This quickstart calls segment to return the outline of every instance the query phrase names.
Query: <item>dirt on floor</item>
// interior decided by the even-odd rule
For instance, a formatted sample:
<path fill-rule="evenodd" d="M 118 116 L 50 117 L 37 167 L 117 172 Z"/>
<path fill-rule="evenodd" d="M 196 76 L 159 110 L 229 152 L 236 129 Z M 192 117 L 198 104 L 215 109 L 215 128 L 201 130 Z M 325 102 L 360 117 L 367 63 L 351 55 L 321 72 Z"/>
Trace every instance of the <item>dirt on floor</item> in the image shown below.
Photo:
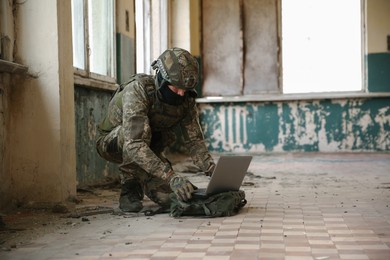
<path fill-rule="evenodd" d="M 41 207 L 38 205 L 29 205 L 4 212 L 0 212 L 0 250 L 8 251 L 30 243 L 36 239 L 50 233 L 67 233 L 67 230 L 77 228 L 78 226 L 91 221 L 99 215 L 104 214 L 126 215 L 123 217 L 134 217 L 147 216 L 154 213 L 158 206 L 151 201 L 145 196 L 144 201 L 144 208 L 142 212 L 138 213 L 123 213 L 118 207 L 118 202 L 120 191 L 120 183 L 119 179 L 108 179 L 101 183 L 90 185 L 86 185 L 77 187 L 77 196 L 63 203 L 48 207 Z M 191 160 L 187 158 L 175 157 L 173 161 L 173 167 L 175 172 L 179 172 L 191 178 L 191 181 L 196 185 L 205 185 L 207 180 L 204 175 L 192 164 Z M 247 176 L 243 183 L 243 187 L 257 187 L 260 182 L 272 182 L 275 177 L 267 177 L 257 176 L 248 171 Z"/>
<path fill-rule="evenodd" d="M 89 188 L 87 189 L 83 188 L 78 190 L 77 196 L 77 200 L 56 205 L 49 208 L 37 208 L 28 206 L 10 210 L 5 213 L 3 212 L 0 217 L 0 246 L 1 250 L 11 250 L 21 245 L 25 245 L 47 233 L 58 232 L 66 232 L 67 229 L 73 228 L 81 222 L 88 222 L 92 216 L 99 214 L 112 213 L 117 209 L 116 202 L 118 199 L 120 187 L 118 182 L 118 185 L 108 189 L 103 187 Z"/>
<path fill-rule="evenodd" d="M 49 233 L 58 232 L 67 232 L 68 229 L 73 229 L 82 222 L 90 222 L 96 215 L 103 214 L 126 214 L 120 211 L 118 207 L 118 202 L 120 191 L 120 183 L 119 179 L 108 179 L 93 185 L 86 185 L 77 187 L 77 196 L 63 203 L 49 206 L 35 205 L 25 205 L 21 207 L 7 210 L 7 212 L 0 212 L 0 250 L 11 250 L 19 246 L 28 244 L 37 238 Z M 185 157 L 173 156 L 174 170 L 177 172 L 187 172 L 194 173 L 199 170 Z M 145 209 L 150 215 L 149 209 L 156 210 L 156 205 L 145 197 L 144 202 L 144 211 L 139 213 L 126 213 L 129 215 L 146 215 Z"/>

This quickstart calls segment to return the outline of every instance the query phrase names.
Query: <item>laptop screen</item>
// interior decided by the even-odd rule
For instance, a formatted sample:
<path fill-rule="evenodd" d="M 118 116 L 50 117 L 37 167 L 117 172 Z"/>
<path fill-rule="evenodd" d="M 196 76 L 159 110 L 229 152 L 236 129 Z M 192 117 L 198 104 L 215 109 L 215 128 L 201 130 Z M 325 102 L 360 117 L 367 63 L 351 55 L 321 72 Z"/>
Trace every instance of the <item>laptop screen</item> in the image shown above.
<path fill-rule="evenodd" d="M 250 163 L 252 159 L 252 156 L 221 156 L 218 161 L 215 169 L 206 190 L 206 195 L 212 194 L 229 191 L 237 191 L 240 189 L 241 185 L 249 167 Z"/>

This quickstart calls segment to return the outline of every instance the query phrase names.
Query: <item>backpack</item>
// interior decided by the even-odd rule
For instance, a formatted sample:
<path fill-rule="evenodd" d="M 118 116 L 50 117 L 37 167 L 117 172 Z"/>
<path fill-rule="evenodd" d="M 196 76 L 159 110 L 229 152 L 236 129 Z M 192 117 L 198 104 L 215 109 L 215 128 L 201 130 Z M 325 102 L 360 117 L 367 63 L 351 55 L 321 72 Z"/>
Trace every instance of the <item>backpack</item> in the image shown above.
<path fill-rule="evenodd" d="M 174 193 L 170 193 L 171 205 L 170 212 L 170 216 L 175 217 L 186 216 L 190 216 L 217 217 L 232 216 L 238 213 L 241 208 L 245 206 L 247 202 L 245 198 L 245 192 L 241 190 L 237 191 L 232 191 L 224 192 L 212 195 L 206 198 L 200 199 L 192 199 L 186 202 L 180 201 Z"/>

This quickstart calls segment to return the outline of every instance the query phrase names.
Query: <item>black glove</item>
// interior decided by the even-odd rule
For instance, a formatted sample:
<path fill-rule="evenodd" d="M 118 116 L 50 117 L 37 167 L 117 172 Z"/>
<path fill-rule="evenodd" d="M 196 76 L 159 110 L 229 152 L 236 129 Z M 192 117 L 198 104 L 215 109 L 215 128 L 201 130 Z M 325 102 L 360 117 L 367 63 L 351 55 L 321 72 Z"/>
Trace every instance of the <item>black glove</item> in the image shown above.
<path fill-rule="evenodd" d="M 192 195 L 192 192 L 197 188 L 186 178 L 175 174 L 169 179 L 169 184 L 173 192 L 175 193 L 179 200 L 183 201 L 187 201 L 191 199 Z"/>

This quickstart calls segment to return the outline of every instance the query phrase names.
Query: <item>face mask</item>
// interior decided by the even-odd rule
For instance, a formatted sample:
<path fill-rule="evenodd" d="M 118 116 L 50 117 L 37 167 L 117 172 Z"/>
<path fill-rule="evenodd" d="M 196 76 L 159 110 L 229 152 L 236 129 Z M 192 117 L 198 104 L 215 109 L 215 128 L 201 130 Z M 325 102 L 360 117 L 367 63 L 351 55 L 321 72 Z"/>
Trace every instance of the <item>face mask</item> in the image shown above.
<path fill-rule="evenodd" d="M 161 86 L 159 90 L 163 98 L 163 102 L 165 102 L 171 105 L 179 105 L 183 103 L 185 99 L 185 96 L 181 96 L 175 93 L 169 88 L 167 83 Z"/>

